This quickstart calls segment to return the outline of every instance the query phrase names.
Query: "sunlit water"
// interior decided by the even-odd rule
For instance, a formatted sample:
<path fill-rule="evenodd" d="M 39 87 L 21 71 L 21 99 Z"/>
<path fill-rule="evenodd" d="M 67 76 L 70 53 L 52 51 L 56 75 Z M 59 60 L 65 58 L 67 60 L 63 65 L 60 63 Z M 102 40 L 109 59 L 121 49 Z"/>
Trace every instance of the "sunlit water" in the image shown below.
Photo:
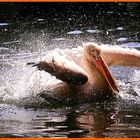
<path fill-rule="evenodd" d="M 39 93 L 45 90 L 49 93 L 49 89 L 46 87 L 58 82 L 60 81 L 46 72 L 39 71 L 35 68 L 26 65 L 27 62 L 34 62 L 41 60 L 42 56 L 46 55 L 51 51 L 57 48 L 77 54 L 78 47 L 84 42 L 90 41 L 94 41 L 102 45 L 131 48 L 140 49 L 140 44 L 137 36 L 136 35 L 136 28 L 137 22 L 133 22 L 133 25 L 129 24 L 122 26 L 117 26 L 104 30 L 96 26 L 90 26 L 70 29 L 51 31 L 45 26 L 45 19 L 37 19 L 39 20 L 29 23 L 21 23 L 15 26 L 17 27 L 9 31 L 12 28 L 11 23 L 0 23 L 1 30 L 1 34 L 3 33 L 2 41 L 0 44 L 0 137 L 140 137 L 140 119 L 139 121 L 140 113 L 140 70 L 137 68 L 128 68 L 118 67 L 110 68 L 117 81 L 121 89 L 116 101 L 99 103 L 90 103 L 71 106 L 67 106 L 51 105 L 51 102 L 48 102 L 38 96 Z M 42 24 L 44 28 L 39 28 Z"/>

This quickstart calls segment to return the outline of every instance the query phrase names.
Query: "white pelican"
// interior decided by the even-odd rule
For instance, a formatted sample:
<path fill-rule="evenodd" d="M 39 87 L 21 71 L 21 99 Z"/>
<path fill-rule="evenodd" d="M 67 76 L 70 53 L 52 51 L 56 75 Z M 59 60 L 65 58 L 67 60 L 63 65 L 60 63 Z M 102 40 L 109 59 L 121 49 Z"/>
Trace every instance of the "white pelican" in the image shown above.
<path fill-rule="evenodd" d="M 99 100 L 106 99 L 115 95 L 119 93 L 119 89 L 110 71 L 109 70 L 108 66 L 140 66 L 140 53 L 139 51 L 121 48 L 102 47 L 92 42 L 88 42 L 90 43 L 85 43 L 83 46 L 84 49 L 82 54 L 81 55 L 79 61 L 74 58 L 72 58 L 66 54 L 59 52 L 50 55 L 50 59 L 46 58 L 45 58 L 41 61 L 39 63 L 32 65 L 37 67 L 39 70 L 43 70 L 53 75 L 57 78 L 62 81 L 58 84 L 54 86 L 54 88 L 52 92 L 52 97 L 61 101 L 69 100 L 71 98 L 72 100 L 79 101 L 83 101 L 85 102 L 93 100 Z M 47 99 L 47 95 L 43 94 L 43 97 Z"/>

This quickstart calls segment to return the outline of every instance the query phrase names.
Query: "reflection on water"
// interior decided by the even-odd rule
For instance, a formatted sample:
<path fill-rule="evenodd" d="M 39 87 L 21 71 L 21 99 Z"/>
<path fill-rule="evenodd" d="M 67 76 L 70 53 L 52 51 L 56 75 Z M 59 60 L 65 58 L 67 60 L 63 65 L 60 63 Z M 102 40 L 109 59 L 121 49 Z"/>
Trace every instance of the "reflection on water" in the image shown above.
<path fill-rule="evenodd" d="M 0 113 L 1 118 L 0 123 L 1 121 L 1 136 L 18 137 L 139 137 L 139 107 L 131 104 L 123 104 L 119 105 L 115 103 L 94 103 L 92 104 L 83 104 L 79 106 L 70 107 L 66 107 L 55 109 L 27 109 L 19 108 L 12 106 L 1 105 L 0 110 L 1 108 L 1 115 Z M 9 117 L 10 114 L 10 119 Z"/>
<path fill-rule="evenodd" d="M 140 46 L 139 39 L 139 25 L 137 19 L 138 15 L 132 11 L 134 5 L 132 6 L 128 4 L 128 11 L 125 11 L 120 17 L 119 13 L 114 17 L 115 12 L 110 10 L 106 11 L 107 16 L 105 17 L 101 11 L 96 16 L 87 14 L 87 20 L 85 20 L 85 15 L 80 14 L 80 18 L 76 21 L 73 15 L 66 15 L 66 18 L 62 18 L 57 16 L 50 20 L 49 18 L 40 17 L 31 21 L 17 22 L 13 23 L 9 22 L 0 22 L 0 137 L 140 137 L 139 131 L 140 131 L 139 117 L 140 103 L 140 86 L 139 84 L 140 72 L 138 68 L 126 68 L 118 67 L 110 68 L 117 80 L 120 87 L 120 94 L 116 101 L 99 103 L 92 103 L 69 106 L 63 106 L 57 104 L 53 105 L 49 102 L 45 101 L 37 95 L 41 91 L 45 90 L 48 85 L 59 82 L 55 77 L 50 76 L 50 74 L 40 71 L 26 65 L 27 62 L 37 61 L 39 60 L 50 51 L 59 48 L 76 54 L 80 52 L 78 46 L 82 44 L 83 42 L 94 41 L 100 44 L 104 44 L 111 47 L 116 46 L 134 48 L 139 50 Z M 51 92 L 47 89 L 48 94 Z"/>

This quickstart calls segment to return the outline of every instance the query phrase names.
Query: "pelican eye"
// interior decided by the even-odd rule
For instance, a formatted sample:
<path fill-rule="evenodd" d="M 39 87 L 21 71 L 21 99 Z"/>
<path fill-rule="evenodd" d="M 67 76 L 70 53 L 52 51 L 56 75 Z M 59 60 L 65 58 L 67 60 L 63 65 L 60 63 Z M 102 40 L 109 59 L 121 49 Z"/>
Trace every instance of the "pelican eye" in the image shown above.
<path fill-rule="evenodd" d="M 91 50 L 92 55 L 95 56 L 97 55 L 97 51 L 95 50 Z"/>
<path fill-rule="evenodd" d="M 92 53 L 96 53 L 96 52 L 93 48 L 91 51 Z"/>

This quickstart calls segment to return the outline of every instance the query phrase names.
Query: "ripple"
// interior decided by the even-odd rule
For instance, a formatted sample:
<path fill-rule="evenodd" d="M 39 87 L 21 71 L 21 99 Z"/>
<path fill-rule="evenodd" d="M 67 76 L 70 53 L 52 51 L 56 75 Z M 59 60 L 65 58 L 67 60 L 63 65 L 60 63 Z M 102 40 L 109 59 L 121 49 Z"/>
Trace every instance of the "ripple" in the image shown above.
<path fill-rule="evenodd" d="M 14 41 L 4 42 L 2 43 L 5 45 L 13 44 L 16 43 L 14 44 L 19 43 L 21 42 L 18 40 L 12 40 Z"/>
<path fill-rule="evenodd" d="M 15 133 L 11 134 L 12 133 L 9 133 L 5 134 L 0 134 L 0 138 L 20 138 L 31 137 L 25 134 L 20 134 L 16 133 L 18 134 Z"/>
<path fill-rule="evenodd" d="M 10 49 L 6 47 L 0 47 L 0 54 L 5 54 L 10 52 Z"/>
<path fill-rule="evenodd" d="M 117 30 L 123 30 L 125 28 L 121 27 L 117 27 Z"/>
<path fill-rule="evenodd" d="M 119 45 L 122 47 L 135 48 L 140 49 L 140 43 L 138 42 L 130 42 L 126 43 Z"/>
<path fill-rule="evenodd" d="M 76 35 L 84 33 L 83 32 L 79 30 L 76 30 L 72 31 L 66 33 L 70 35 Z"/>
<path fill-rule="evenodd" d="M 9 48 L 4 47 L 0 47 L 0 51 L 3 50 L 9 50 Z"/>
<path fill-rule="evenodd" d="M 6 26 L 10 25 L 10 23 L 0 23 L 0 26 Z"/>
<path fill-rule="evenodd" d="M 45 21 L 45 19 L 37 19 L 37 21 L 42 22 L 40 21 Z"/>
<path fill-rule="evenodd" d="M 117 41 L 120 42 L 127 41 L 129 39 L 126 37 L 120 37 L 122 38 L 118 38 Z"/>
<path fill-rule="evenodd" d="M 102 31 L 99 30 L 90 29 L 86 30 L 88 33 L 100 33 Z"/>
<path fill-rule="evenodd" d="M 57 39 L 52 39 L 58 41 L 63 41 L 67 39 L 64 38 L 55 38 Z"/>

